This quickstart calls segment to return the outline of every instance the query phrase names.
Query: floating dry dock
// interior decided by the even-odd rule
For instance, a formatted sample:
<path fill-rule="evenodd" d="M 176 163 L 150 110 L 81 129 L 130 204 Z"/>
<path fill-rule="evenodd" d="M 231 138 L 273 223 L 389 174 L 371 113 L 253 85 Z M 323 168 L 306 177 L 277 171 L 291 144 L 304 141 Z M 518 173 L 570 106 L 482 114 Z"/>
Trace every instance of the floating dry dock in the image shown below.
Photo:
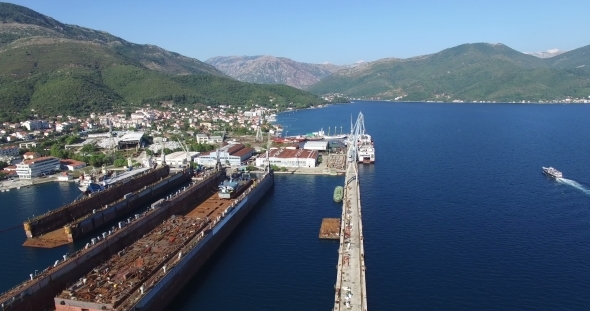
<path fill-rule="evenodd" d="M 156 169 L 152 169 L 132 179 L 124 181 L 105 190 L 97 193 L 87 198 L 68 204 L 44 214 L 24 222 L 24 228 L 27 238 L 34 238 L 61 228 L 73 220 L 86 216 L 94 210 L 109 204 L 121 198 L 125 195 L 136 191 L 165 177 L 169 174 L 169 166 L 163 166 Z"/>
<path fill-rule="evenodd" d="M 103 264 L 81 278 L 55 297 L 55 307 L 57 311 L 141 310 L 146 311 L 164 310 L 166 306 L 200 268 L 218 247 L 274 184 L 273 172 L 268 172 L 258 178 L 250 181 L 236 193 L 236 199 L 221 199 L 216 192 L 204 202 L 198 205 L 185 216 L 174 217 L 166 221 L 134 244 L 119 252 Z"/>
<path fill-rule="evenodd" d="M 107 229 L 100 235 L 95 238 L 82 249 L 57 260 L 54 265 L 50 266 L 37 275 L 31 275 L 29 279 L 0 295 L 0 310 L 28 311 L 33 310 L 41 310 L 54 307 L 54 298 L 69 284 L 76 282 L 82 277 L 123 249 L 139 239 L 154 228 L 173 215 L 183 213 L 211 195 L 225 175 L 222 171 L 210 171 L 200 182 L 192 184 L 174 194 L 151 205 L 149 210 L 124 221 L 119 222 L 117 226 Z"/>
<path fill-rule="evenodd" d="M 111 203 L 99 208 L 94 209 L 89 213 L 67 224 L 63 227 L 37 237 L 27 239 L 22 246 L 48 248 L 52 248 L 71 243 L 89 235 L 97 230 L 118 219 L 127 215 L 140 207 L 153 202 L 166 192 L 174 189 L 190 179 L 188 172 L 179 172 L 165 177 L 132 193 L 128 193 L 121 198 Z"/>

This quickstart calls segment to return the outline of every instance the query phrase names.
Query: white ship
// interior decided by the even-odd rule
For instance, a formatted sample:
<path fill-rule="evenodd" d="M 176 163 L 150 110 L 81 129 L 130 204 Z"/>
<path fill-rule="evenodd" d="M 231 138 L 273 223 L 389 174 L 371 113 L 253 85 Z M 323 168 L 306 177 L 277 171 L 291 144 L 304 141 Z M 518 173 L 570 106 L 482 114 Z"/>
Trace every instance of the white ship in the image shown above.
<path fill-rule="evenodd" d="M 358 162 L 361 163 L 371 163 L 371 164 L 375 162 L 375 152 L 374 143 L 370 135 L 366 134 L 362 134 L 359 136 L 359 140 L 357 144 L 357 148 Z"/>
<path fill-rule="evenodd" d="M 318 138 L 322 138 L 326 140 L 330 140 L 345 139 L 348 137 L 346 134 L 342 134 L 342 126 L 341 128 L 341 132 L 340 134 L 336 134 L 336 127 L 334 127 L 334 135 L 330 135 L 330 126 L 329 129 L 327 136 L 325 133 L 323 129 L 323 127 L 320 131 L 311 133 Z"/>
<path fill-rule="evenodd" d="M 563 177 L 562 172 L 559 171 L 552 167 L 542 167 L 543 173 L 552 177 L 557 178 L 561 178 Z"/>

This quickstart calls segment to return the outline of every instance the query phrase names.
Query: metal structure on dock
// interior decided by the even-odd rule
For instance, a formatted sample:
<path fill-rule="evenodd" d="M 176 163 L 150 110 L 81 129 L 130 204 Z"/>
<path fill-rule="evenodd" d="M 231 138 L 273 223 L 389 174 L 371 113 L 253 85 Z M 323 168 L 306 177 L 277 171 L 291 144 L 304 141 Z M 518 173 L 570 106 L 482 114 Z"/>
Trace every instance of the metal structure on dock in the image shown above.
<path fill-rule="evenodd" d="M 346 310 L 367 311 L 367 305 L 364 252 L 361 207 L 360 192 L 360 187 L 358 177 L 358 164 L 357 162 L 358 144 L 360 136 L 364 134 L 364 117 L 362 113 L 359 113 L 357 120 L 351 131 L 348 147 L 347 156 L 347 162 L 344 189 L 343 204 L 341 216 L 340 237 L 340 241 L 337 271 L 337 277 L 335 287 L 335 294 L 334 311 Z"/>

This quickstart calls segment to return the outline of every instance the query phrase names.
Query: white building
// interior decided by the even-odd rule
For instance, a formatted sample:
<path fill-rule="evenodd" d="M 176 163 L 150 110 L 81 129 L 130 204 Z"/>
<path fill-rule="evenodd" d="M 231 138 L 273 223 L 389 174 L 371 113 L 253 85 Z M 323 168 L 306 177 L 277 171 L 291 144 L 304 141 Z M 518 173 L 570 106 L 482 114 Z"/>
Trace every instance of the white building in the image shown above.
<path fill-rule="evenodd" d="M 1 147 L 0 150 L 0 156 L 5 157 L 11 157 L 18 156 L 20 151 L 20 148 L 16 146 L 9 146 L 5 147 Z"/>
<path fill-rule="evenodd" d="M 26 127 L 29 131 L 33 130 L 42 129 L 47 129 L 51 127 L 48 121 L 42 120 L 29 120 L 22 122 L 20 125 Z"/>
<path fill-rule="evenodd" d="M 223 147 L 216 151 L 211 152 L 197 157 L 196 162 L 200 165 L 207 166 L 211 167 L 216 165 L 218 156 L 219 156 L 219 160 L 222 165 L 239 166 L 253 155 L 255 150 L 252 148 L 247 148 L 242 144 L 231 144 Z"/>
<path fill-rule="evenodd" d="M 328 148 L 329 141 L 308 141 L 306 142 L 305 143 L 303 149 L 309 150 L 326 151 Z"/>
<path fill-rule="evenodd" d="M 204 134 L 196 134 L 196 137 L 197 143 L 202 144 L 212 144 L 219 143 L 223 142 L 223 137 L 221 136 L 211 136 Z"/>
<path fill-rule="evenodd" d="M 53 172 L 60 171 L 60 162 L 58 158 L 52 157 L 41 157 L 39 158 L 25 160 L 19 164 L 16 165 L 16 172 L 20 179 L 31 179 L 32 177 L 36 177 Z"/>
<path fill-rule="evenodd" d="M 294 149 L 271 149 L 269 152 L 270 165 L 275 165 L 279 167 L 315 167 L 317 164 L 318 155 L 318 151 L 314 150 Z M 264 154 L 260 154 L 256 160 L 256 166 L 260 167 L 268 165 L 268 161 L 266 157 L 266 153 L 262 153 Z"/>
<path fill-rule="evenodd" d="M 188 152 L 182 151 L 177 151 L 179 152 L 174 152 L 167 155 L 165 157 L 166 164 L 172 167 L 178 167 L 186 165 L 187 161 L 194 162 L 197 157 L 201 153 L 197 152 Z M 161 156 L 155 159 L 158 165 L 161 165 L 162 160 Z"/>

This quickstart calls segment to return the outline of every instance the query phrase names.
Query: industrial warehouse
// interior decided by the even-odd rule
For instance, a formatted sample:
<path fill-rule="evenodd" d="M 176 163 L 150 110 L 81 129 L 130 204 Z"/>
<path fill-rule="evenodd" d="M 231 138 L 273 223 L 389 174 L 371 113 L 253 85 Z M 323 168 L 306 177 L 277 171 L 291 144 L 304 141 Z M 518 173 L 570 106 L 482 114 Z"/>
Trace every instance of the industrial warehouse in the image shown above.
<path fill-rule="evenodd" d="M 314 150 L 296 149 L 283 149 L 271 148 L 269 155 L 270 165 L 275 165 L 281 167 L 309 167 L 311 168 L 316 166 L 318 158 L 318 151 Z M 265 154 L 260 154 L 256 159 L 256 166 L 261 167 L 268 164 L 268 161 Z"/>

